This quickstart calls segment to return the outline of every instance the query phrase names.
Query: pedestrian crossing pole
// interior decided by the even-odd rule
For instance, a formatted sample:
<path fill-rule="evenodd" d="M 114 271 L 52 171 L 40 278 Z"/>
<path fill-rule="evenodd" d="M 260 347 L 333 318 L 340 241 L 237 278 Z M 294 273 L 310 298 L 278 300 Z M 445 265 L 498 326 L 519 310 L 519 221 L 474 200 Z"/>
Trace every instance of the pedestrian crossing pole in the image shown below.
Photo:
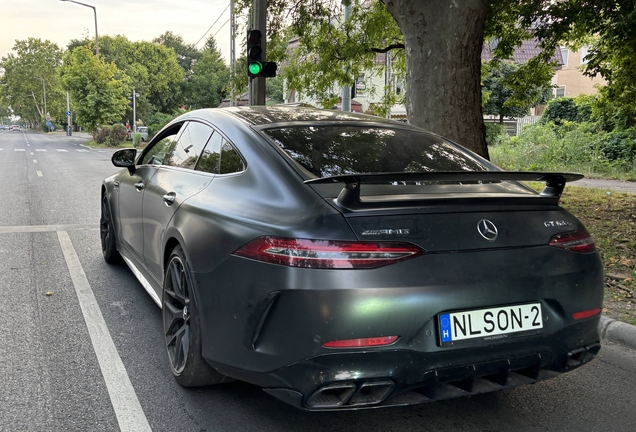
<path fill-rule="evenodd" d="M 67 115 L 67 136 L 71 136 L 72 134 L 72 114 L 70 110 L 70 106 L 69 93 L 67 90 L 66 95 Z"/>

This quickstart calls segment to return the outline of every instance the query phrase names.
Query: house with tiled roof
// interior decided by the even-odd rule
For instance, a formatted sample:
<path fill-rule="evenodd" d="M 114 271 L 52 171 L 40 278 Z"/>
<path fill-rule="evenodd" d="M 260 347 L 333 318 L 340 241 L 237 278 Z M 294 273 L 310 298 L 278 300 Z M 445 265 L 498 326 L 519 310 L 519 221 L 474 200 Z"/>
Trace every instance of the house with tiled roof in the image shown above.
<path fill-rule="evenodd" d="M 556 62 L 555 73 L 552 80 L 555 97 L 575 97 L 581 94 L 595 94 L 597 91 L 595 85 L 605 85 L 605 80 L 600 77 L 591 78 L 586 76 L 582 73 L 581 68 L 586 62 L 585 60 L 588 50 L 588 46 L 584 46 L 576 51 L 572 51 L 566 47 L 562 47 L 555 51 L 553 58 Z M 516 64 L 522 64 L 527 62 L 541 52 L 537 39 L 532 39 L 523 42 L 521 46 L 515 50 L 512 61 Z M 492 51 L 496 46 L 496 40 L 489 44 L 485 43 L 482 50 L 482 60 L 488 61 L 493 59 Z"/>

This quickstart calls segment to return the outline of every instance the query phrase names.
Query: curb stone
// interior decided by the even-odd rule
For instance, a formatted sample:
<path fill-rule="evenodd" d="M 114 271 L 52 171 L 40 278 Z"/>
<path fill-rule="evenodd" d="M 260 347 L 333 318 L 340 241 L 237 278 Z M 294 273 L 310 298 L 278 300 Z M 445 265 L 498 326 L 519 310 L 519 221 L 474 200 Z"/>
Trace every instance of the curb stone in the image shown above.
<path fill-rule="evenodd" d="M 601 316 L 599 324 L 599 332 L 602 339 L 619 344 L 632 349 L 636 350 L 636 326 L 631 325 L 626 323 L 614 320 L 605 316 Z"/>

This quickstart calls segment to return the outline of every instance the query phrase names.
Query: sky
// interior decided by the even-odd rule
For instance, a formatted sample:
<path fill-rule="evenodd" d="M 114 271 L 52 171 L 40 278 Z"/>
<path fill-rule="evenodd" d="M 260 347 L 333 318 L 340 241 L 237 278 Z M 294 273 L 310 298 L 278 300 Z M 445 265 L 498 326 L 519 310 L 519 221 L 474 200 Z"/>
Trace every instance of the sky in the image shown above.
<path fill-rule="evenodd" d="M 224 57 L 229 62 L 230 35 L 229 28 L 229 9 L 223 12 L 230 0 L 77 0 L 97 8 L 97 26 L 99 35 L 115 35 L 122 34 L 132 41 L 145 40 L 149 41 L 169 30 L 183 38 L 186 43 L 196 43 L 202 36 L 206 35 L 196 47 L 201 47 L 208 35 L 216 33 L 215 39 Z M 95 25 L 93 9 L 67 1 L 53 0 L 0 0 L 0 57 L 4 57 L 12 51 L 15 40 L 22 40 L 32 37 L 53 42 L 64 49 L 72 39 L 95 38 Z M 221 14 L 220 18 L 210 31 L 206 32 Z M 237 35 L 237 46 L 241 45 Z"/>

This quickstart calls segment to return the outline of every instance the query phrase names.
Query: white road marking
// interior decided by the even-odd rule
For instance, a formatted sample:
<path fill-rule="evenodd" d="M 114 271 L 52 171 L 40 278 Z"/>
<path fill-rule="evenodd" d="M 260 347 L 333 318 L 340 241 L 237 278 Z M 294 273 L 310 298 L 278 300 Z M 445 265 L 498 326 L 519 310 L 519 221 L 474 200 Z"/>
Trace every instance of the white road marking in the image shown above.
<path fill-rule="evenodd" d="M 37 170 L 36 169 L 36 173 L 38 177 L 43 177 L 43 175 L 41 171 Z"/>
<path fill-rule="evenodd" d="M 36 152 L 47 152 L 47 150 L 45 149 L 35 149 Z"/>
<path fill-rule="evenodd" d="M 32 152 L 29 153 L 32 155 L 34 155 L 34 153 Z"/>
<path fill-rule="evenodd" d="M 23 149 L 15 148 L 14 151 L 18 152 L 22 152 L 27 150 Z"/>
<path fill-rule="evenodd" d="M 89 150 L 81 149 L 76 149 L 77 152 L 89 152 Z"/>
<path fill-rule="evenodd" d="M 141 406 L 123 363 L 117 351 L 102 314 L 69 236 L 66 231 L 58 231 L 57 235 L 61 246 L 88 330 L 108 391 L 121 431 L 152 431 Z"/>
<path fill-rule="evenodd" d="M 33 163 L 36 164 L 37 164 L 37 160 L 35 159 L 33 159 Z"/>
<path fill-rule="evenodd" d="M 78 230 L 95 230 L 99 229 L 99 224 L 78 224 L 76 225 L 37 225 L 15 226 L 0 226 L 0 234 L 11 233 L 22 233 L 45 232 L 67 231 Z"/>
<path fill-rule="evenodd" d="M 1 148 L 0 147 L 0 151 L 3 151 L 5 149 Z"/>
<path fill-rule="evenodd" d="M 68 150 L 64 149 L 56 149 L 56 151 L 61 152 L 68 152 Z"/>

